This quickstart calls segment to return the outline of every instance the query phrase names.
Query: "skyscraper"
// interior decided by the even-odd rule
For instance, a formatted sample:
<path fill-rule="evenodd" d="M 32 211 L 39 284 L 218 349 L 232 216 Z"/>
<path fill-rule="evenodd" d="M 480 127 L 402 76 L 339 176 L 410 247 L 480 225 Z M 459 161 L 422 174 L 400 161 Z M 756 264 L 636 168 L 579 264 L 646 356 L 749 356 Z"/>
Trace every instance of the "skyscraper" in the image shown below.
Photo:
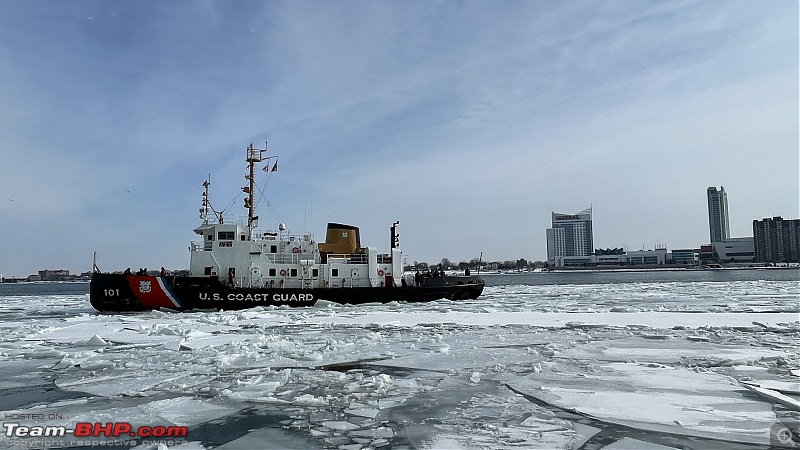
<path fill-rule="evenodd" d="M 728 208 L 727 195 L 723 187 L 721 185 L 719 190 L 714 187 L 709 187 L 707 190 L 710 237 L 712 243 L 717 242 L 722 242 L 730 237 L 729 228 Z"/>
<path fill-rule="evenodd" d="M 561 266 L 563 257 L 589 257 L 593 251 L 592 218 L 592 209 L 588 208 L 576 214 L 565 214 L 552 212 L 552 227 L 546 230 L 547 242 L 548 262 L 556 266 Z"/>

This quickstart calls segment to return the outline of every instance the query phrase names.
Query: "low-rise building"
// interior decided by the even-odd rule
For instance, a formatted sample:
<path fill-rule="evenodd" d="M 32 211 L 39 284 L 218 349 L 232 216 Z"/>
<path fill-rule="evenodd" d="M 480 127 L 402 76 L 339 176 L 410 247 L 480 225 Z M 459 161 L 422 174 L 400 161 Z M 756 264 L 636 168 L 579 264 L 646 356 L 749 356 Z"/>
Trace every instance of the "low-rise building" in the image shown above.
<path fill-rule="evenodd" d="M 753 237 L 743 237 L 741 238 L 728 238 L 720 242 L 714 242 L 711 244 L 714 259 L 719 262 L 753 262 L 755 254 Z"/>
<path fill-rule="evenodd" d="M 64 269 L 54 270 L 47 269 L 45 270 L 40 270 L 38 273 L 38 281 L 62 281 L 67 279 L 71 276 L 69 270 Z"/>
<path fill-rule="evenodd" d="M 627 252 L 625 256 L 625 261 L 627 265 L 662 265 L 666 263 L 667 259 L 667 248 L 658 248 L 654 250 L 640 250 Z"/>
<path fill-rule="evenodd" d="M 715 261 L 714 255 L 713 248 L 711 244 L 700 245 L 700 253 L 699 255 L 701 262 Z"/>
<path fill-rule="evenodd" d="M 668 255 L 668 262 L 675 264 L 693 265 L 698 263 L 700 258 L 700 249 L 673 249 Z"/>

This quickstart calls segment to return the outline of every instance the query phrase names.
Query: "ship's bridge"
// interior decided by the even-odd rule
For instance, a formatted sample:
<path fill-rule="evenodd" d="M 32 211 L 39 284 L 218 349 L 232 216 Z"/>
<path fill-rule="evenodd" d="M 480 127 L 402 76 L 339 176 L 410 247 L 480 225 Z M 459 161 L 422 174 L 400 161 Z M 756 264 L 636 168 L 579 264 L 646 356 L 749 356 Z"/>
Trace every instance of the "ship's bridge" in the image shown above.
<path fill-rule="evenodd" d="M 266 254 L 275 256 L 282 255 L 289 255 L 290 257 L 277 257 L 269 258 L 275 263 L 285 263 L 298 262 L 300 256 L 316 253 L 316 246 L 311 234 L 296 235 L 283 232 L 252 230 L 252 239 L 250 229 L 242 224 L 204 224 L 194 229 L 195 233 L 203 237 L 201 242 L 192 241 L 190 250 L 193 254 L 197 252 L 211 252 L 217 255 L 232 251 L 238 254 L 247 255 Z"/>
<path fill-rule="evenodd" d="M 202 242 L 192 242 L 192 251 L 210 251 L 214 249 L 216 241 L 218 247 L 232 247 L 234 241 L 248 241 L 249 231 L 247 227 L 236 224 L 204 224 L 194 229 L 194 232 L 202 237 Z"/>

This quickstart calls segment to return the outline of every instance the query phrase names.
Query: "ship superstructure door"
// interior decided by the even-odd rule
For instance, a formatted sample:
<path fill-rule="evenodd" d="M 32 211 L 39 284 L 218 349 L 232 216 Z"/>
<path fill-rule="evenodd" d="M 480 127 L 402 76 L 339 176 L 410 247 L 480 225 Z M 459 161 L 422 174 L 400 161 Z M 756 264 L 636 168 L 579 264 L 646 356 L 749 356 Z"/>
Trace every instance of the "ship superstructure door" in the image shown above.
<path fill-rule="evenodd" d="M 314 260 L 304 259 L 300 260 L 301 268 L 301 287 L 304 289 L 311 289 L 313 286 L 313 272 L 315 269 L 313 268 Z"/>
<path fill-rule="evenodd" d="M 250 287 L 263 287 L 263 281 L 262 277 L 261 268 L 257 265 L 251 263 L 250 272 Z"/>

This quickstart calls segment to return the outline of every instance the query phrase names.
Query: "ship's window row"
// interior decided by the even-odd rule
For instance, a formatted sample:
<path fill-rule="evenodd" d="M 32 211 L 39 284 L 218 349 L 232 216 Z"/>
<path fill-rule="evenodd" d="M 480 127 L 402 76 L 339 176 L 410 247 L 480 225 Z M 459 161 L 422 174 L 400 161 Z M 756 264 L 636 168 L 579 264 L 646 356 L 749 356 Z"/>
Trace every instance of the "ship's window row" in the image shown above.
<path fill-rule="evenodd" d="M 213 272 L 213 266 L 205 266 L 204 269 L 204 275 L 211 276 Z M 268 268 L 268 277 L 277 277 L 277 268 Z M 297 268 L 291 268 L 289 272 L 289 277 L 298 277 L 299 272 Z M 312 268 L 312 278 L 319 278 L 319 268 Z M 337 277 L 339 276 L 339 269 L 332 269 L 332 276 Z"/>

